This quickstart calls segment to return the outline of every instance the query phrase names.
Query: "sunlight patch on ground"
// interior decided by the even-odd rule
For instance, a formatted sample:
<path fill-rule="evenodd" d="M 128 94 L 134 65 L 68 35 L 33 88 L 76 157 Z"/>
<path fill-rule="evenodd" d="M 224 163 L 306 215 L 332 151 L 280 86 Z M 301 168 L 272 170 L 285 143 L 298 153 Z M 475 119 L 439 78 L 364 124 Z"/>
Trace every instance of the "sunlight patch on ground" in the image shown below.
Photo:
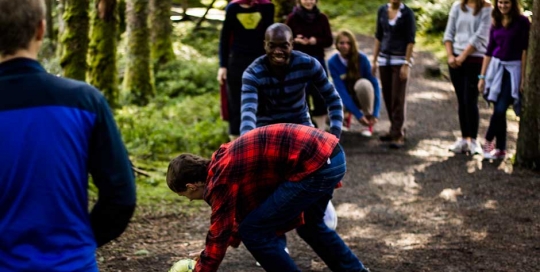
<path fill-rule="evenodd" d="M 420 82 L 421 86 L 427 87 L 446 92 L 450 92 L 453 93 L 454 91 L 453 87 L 450 81 L 445 81 L 427 80 L 423 78 L 419 78 L 415 80 L 417 80 Z M 455 98 L 455 95 L 452 94 L 452 96 L 448 96 L 448 94 L 445 94 L 446 99 L 451 98 Z M 443 87 L 442 89 L 440 88 Z"/>
<path fill-rule="evenodd" d="M 476 242 L 484 240 L 488 235 L 487 231 L 483 230 L 485 231 L 468 231 L 468 235 L 471 239 L 472 241 Z"/>
<path fill-rule="evenodd" d="M 422 91 L 424 92 L 420 92 L 409 94 L 407 97 L 407 102 L 410 103 L 418 102 L 421 100 L 430 100 L 428 101 L 441 100 L 439 101 L 447 100 L 449 99 L 447 94 L 439 92 L 440 91 Z"/>
<path fill-rule="evenodd" d="M 376 187 L 375 192 L 378 188 L 379 193 L 378 194 L 380 198 L 392 201 L 395 206 L 399 206 L 405 203 L 410 203 L 418 200 L 418 194 L 422 188 L 419 184 L 415 182 L 415 178 L 413 173 L 407 174 L 400 172 L 386 172 L 372 177 L 371 183 Z"/>
<path fill-rule="evenodd" d="M 483 207 L 487 209 L 497 209 L 498 207 L 498 202 L 495 200 L 490 200 L 486 201 L 486 203 L 484 203 Z"/>
<path fill-rule="evenodd" d="M 427 244 L 431 235 L 427 234 L 402 233 L 397 237 L 386 237 L 384 240 L 385 244 L 391 247 L 400 248 L 398 249 L 408 250 L 422 248 Z"/>
<path fill-rule="evenodd" d="M 364 219 L 368 213 L 365 208 L 360 208 L 357 204 L 349 203 L 343 203 L 336 207 L 336 211 L 339 216 L 344 218 L 356 220 Z"/>
<path fill-rule="evenodd" d="M 457 197 L 463 195 L 461 188 L 454 189 L 448 188 L 445 189 L 440 192 L 439 197 L 447 201 L 453 202 L 457 202 Z"/>
<path fill-rule="evenodd" d="M 356 226 L 352 228 L 351 228 L 346 232 L 341 231 L 343 230 L 339 230 L 339 224 L 338 227 L 338 231 L 342 239 L 345 240 L 353 239 L 359 237 L 363 239 L 378 239 L 376 240 L 382 239 L 389 234 L 387 233 L 389 232 L 383 231 L 383 229 L 379 228 L 375 225 L 370 225 L 373 227 L 364 227 Z"/>
<path fill-rule="evenodd" d="M 449 152 L 446 148 L 451 145 L 451 142 L 440 139 L 435 138 L 433 139 L 426 139 L 422 140 L 418 143 L 417 148 L 408 151 L 408 154 L 412 156 L 418 157 L 431 162 L 439 162 L 448 158 Z"/>

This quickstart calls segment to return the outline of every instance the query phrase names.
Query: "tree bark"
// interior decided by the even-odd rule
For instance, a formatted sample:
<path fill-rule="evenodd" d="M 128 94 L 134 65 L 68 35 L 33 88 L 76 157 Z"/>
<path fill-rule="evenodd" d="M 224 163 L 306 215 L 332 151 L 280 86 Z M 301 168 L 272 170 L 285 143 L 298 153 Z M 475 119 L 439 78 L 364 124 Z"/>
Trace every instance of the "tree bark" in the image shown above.
<path fill-rule="evenodd" d="M 54 43 L 56 40 L 56 34 L 54 30 L 54 26 L 53 11 L 55 7 L 55 1 L 53 0 L 46 0 L 46 6 L 47 14 L 46 12 L 47 31 L 46 35 L 49 40 Z"/>
<path fill-rule="evenodd" d="M 518 135 L 517 150 L 515 163 L 519 166 L 529 168 L 540 169 L 540 77 L 540 64 L 538 61 L 540 58 L 540 45 L 538 42 L 540 39 L 540 1 L 534 1 L 533 14 L 533 21 L 531 26 L 528 50 L 526 72 L 526 81 L 523 94 L 522 105 L 522 114 L 520 120 L 520 130 Z"/>
<path fill-rule="evenodd" d="M 89 50 L 88 55 L 88 65 L 87 79 L 89 83 L 103 92 L 109 103 L 110 107 L 114 108 L 118 106 L 118 87 L 116 53 L 117 43 L 118 17 L 118 8 L 116 0 L 95 0 L 95 8 L 92 13 L 92 21 Z"/>
<path fill-rule="evenodd" d="M 171 40 L 172 31 L 171 14 L 172 0 L 150 0 L 150 16 L 151 40 L 151 55 L 154 65 L 154 69 L 157 71 L 161 65 L 165 64 L 171 60 L 173 60 L 175 57 L 172 45 L 172 38 Z"/>
<path fill-rule="evenodd" d="M 66 77 L 85 81 L 86 68 L 87 66 L 86 59 L 89 39 L 88 35 L 89 25 L 89 18 L 88 14 L 89 0 L 65 0 L 64 3 L 65 7 L 64 8 L 63 19 L 65 23 L 65 29 L 62 35 L 61 42 L 63 45 L 63 51 L 60 64 L 63 70 L 64 76 Z"/>
<path fill-rule="evenodd" d="M 125 90 L 131 94 L 131 101 L 136 104 L 141 105 L 146 105 L 155 93 L 150 57 L 150 40 L 148 22 L 147 24 L 149 0 L 126 0 L 126 7 L 127 29 L 127 47 L 126 58 L 127 62 L 126 67 L 123 85 Z"/>

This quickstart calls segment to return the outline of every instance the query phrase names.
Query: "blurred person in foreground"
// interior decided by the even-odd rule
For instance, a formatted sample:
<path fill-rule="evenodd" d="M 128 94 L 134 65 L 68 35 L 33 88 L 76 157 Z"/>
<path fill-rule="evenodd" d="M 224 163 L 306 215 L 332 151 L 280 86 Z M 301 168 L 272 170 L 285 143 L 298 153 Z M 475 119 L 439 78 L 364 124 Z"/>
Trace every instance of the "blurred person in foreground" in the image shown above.
<path fill-rule="evenodd" d="M 95 256 L 96 248 L 118 237 L 125 229 L 134 211 L 136 201 L 134 179 L 127 153 L 106 100 L 99 91 L 83 82 L 58 77 L 47 73 L 36 59 L 45 34 L 45 6 L 43 0 L 0 0 L 0 154 L 0 265 L 0 271 L 7 272 L 38 271 L 99 271 Z M 88 209 L 88 176 L 89 172 L 99 192 L 97 202 L 89 214 Z"/>

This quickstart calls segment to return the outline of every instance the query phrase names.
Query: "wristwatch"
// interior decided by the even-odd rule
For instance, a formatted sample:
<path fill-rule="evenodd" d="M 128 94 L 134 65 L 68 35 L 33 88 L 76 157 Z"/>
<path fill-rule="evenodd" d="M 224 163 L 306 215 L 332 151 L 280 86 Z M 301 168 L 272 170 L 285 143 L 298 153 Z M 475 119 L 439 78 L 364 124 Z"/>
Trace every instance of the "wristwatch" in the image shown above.
<path fill-rule="evenodd" d="M 480 74 L 479 76 L 478 74 L 478 79 L 485 79 L 485 75 Z"/>

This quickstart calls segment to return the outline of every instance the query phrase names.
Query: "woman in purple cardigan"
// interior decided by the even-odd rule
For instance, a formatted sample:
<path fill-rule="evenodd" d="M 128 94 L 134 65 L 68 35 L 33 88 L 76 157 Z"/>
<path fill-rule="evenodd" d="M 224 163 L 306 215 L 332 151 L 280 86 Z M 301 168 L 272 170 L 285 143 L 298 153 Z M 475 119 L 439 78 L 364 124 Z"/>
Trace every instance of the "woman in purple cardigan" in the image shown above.
<path fill-rule="evenodd" d="M 520 111 L 519 102 L 524 83 L 525 67 L 530 25 L 528 18 L 522 15 L 520 5 L 517 0 L 498 0 L 492 13 L 493 23 L 490 30 L 490 37 L 479 78 L 478 89 L 483 93 L 487 101 L 494 104 L 494 109 L 486 135 L 483 147 L 484 159 L 504 159 L 506 155 L 506 136 L 507 132 L 506 111 L 510 105 L 514 104 L 513 108 L 518 116 Z"/>
<path fill-rule="evenodd" d="M 321 13 L 317 6 L 317 0 L 298 0 L 298 4 L 294 9 L 292 13 L 288 15 L 286 22 L 293 32 L 294 40 L 294 49 L 307 54 L 317 59 L 323 67 L 327 72 L 325 61 L 325 48 L 332 46 L 333 41 L 332 34 L 328 18 L 324 13 Z M 313 107 L 311 112 L 312 118 L 316 125 L 320 129 L 325 130 L 326 126 L 327 107 L 325 101 L 317 89 L 311 85 L 306 88 L 307 100 L 309 104 L 309 97 L 311 97 L 313 103 Z"/>

